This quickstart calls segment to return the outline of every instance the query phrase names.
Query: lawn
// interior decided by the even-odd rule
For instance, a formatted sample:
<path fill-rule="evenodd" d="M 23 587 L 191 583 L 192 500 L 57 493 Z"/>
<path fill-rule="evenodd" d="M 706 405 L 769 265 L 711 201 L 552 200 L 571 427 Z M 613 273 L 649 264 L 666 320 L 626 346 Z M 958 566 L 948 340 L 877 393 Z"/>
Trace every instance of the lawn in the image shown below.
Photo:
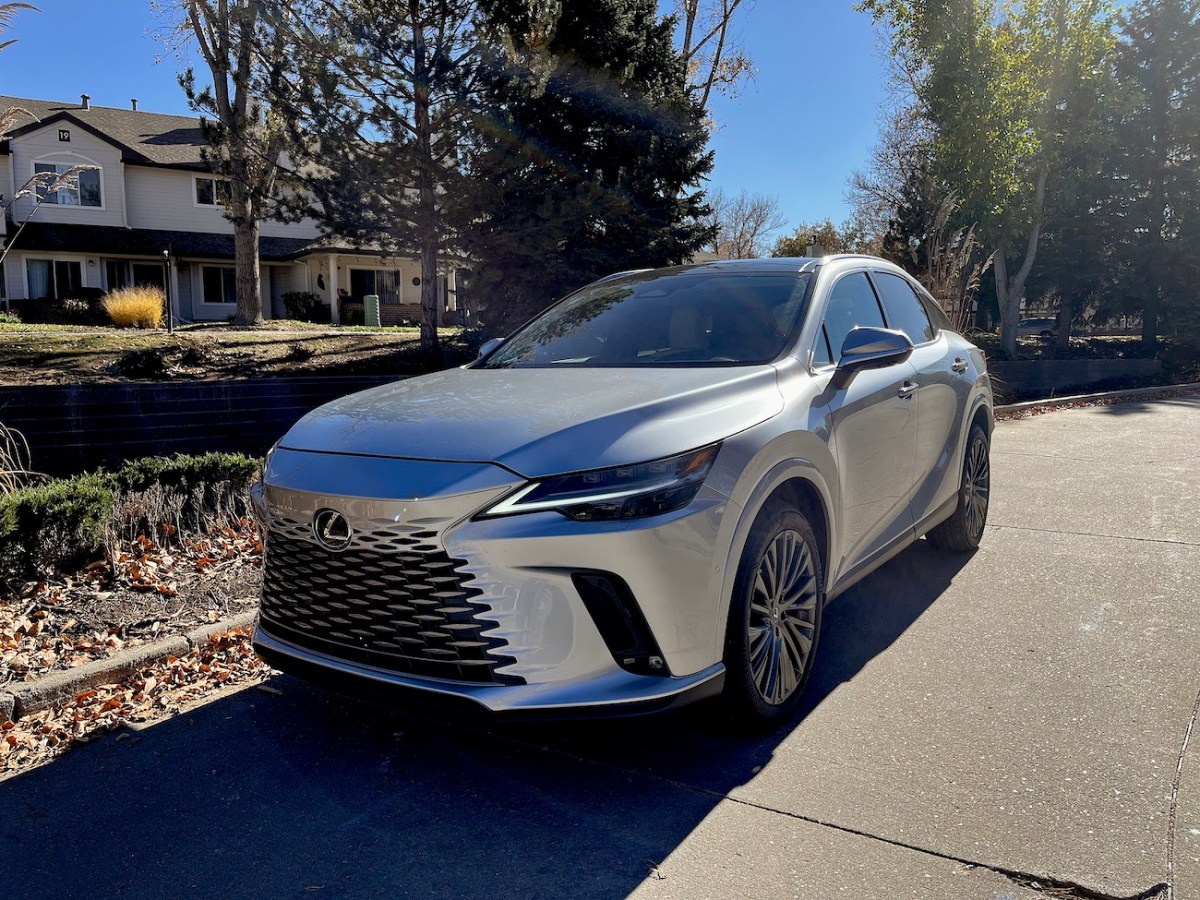
<path fill-rule="evenodd" d="M 420 353 L 418 331 L 413 328 L 333 327 L 275 320 L 260 328 L 238 328 L 223 324 L 192 325 L 177 329 L 175 333 L 74 326 L 24 325 L 0 324 L 0 384 L 46 384 L 128 380 L 133 379 L 178 380 L 283 376 L 386 374 L 415 374 L 470 360 L 473 351 L 459 328 L 442 328 L 439 333 L 446 352 L 441 362 Z"/>

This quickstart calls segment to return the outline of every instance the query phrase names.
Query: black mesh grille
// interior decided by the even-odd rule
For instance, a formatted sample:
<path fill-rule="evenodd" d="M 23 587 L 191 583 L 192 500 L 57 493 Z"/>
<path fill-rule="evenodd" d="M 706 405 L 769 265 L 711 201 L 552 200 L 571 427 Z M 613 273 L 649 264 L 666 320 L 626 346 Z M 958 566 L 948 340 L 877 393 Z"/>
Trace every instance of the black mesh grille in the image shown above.
<path fill-rule="evenodd" d="M 332 656 L 408 674 L 468 682 L 514 684 L 525 683 L 521 678 L 497 674 L 494 670 L 515 660 L 495 652 L 505 644 L 486 635 L 497 623 L 476 618 L 476 613 L 488 607 L 470 600 L 481 592 L 468 584 L 472 577 L 456 571 L 465 563 L 450 558 L 445 552 L 383 552 L 355 547 L 335 554 L 314 543 L 273 529 L 267 542 L 261 617 L 268 631 L 301 646 Z"/>

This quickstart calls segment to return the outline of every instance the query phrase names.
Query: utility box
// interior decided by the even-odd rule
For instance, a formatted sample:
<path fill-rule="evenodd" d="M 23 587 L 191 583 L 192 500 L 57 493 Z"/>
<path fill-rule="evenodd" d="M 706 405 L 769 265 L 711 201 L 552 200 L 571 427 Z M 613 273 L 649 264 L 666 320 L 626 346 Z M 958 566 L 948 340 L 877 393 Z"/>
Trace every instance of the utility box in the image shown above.
<path fill-rule="evenodd" d="M 369 294 L 364 296 L 363 300 L 364 308 L 364 324 L 368 326 L 375 326 L 377 327 L 381 325 L 380 299 L 379 295 Z"/>

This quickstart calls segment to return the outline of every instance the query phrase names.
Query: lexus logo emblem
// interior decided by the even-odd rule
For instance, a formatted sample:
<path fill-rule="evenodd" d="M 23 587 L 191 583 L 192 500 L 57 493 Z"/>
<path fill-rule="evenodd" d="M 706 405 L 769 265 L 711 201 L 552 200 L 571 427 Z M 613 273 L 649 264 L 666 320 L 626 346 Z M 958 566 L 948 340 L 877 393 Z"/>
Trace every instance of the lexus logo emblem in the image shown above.
<path fill-rule="evenodd" d="M 322 509 L 315 513 L 313 519 L 313 530 L 314 536 L 319 544 L 329 550 L 334 551 L 344 550 L 351 543 L 352 533 L 348 520 L 340 513 L 331 509 Z"/>

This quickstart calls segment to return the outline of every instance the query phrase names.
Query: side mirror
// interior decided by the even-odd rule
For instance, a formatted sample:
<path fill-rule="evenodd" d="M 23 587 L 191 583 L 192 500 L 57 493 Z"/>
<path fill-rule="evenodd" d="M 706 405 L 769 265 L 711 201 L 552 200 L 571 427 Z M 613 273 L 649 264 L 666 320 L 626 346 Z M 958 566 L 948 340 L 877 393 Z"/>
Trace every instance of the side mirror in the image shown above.
<path fill-rule="evenodd" d="M 504 343 L 505 338 L 499 337 L 490 339 L 482 344 L 479 349 L 478 359 L 482 359 L 488 356 Z"/>
<path fill-rule="evenodd" d="M 899 331 L 872 327 L 859 327 L 850 331 L 843 343 L 838 367 L 838 371 L 851 372 L 862 369 L 881 368 L 904 362 L 912 354 L 913 344 L 905 334 Z"/>

